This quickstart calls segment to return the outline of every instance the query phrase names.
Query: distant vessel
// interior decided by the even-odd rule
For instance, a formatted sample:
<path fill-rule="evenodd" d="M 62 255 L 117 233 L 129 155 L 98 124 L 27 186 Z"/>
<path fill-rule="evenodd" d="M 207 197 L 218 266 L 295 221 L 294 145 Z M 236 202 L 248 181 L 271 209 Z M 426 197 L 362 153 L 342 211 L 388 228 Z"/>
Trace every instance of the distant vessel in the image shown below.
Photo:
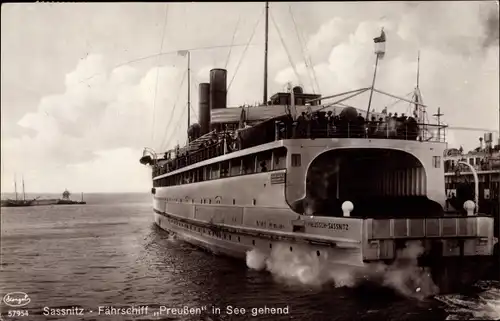
<path fill-rule="evenodd" d="M 32 206 L 36 199 L 28 200 L 26 200 L 25 188 L 24 177 L 22 179 L 22 185 L 23 195 L 22 199 L 18 199 L 17 185 L 17 181 L 18 180 L 14 179 L 15 193 L 15 199 L 13 199 L 1 200 L 1 204 L 0 202 L 1 207 L 19 207 Z"/>
<path fill-rule="evenodd" d="M 479 147 L 464 154 L 463 148 L 454 148 L 445 150 L 444 155 L 445 184 L 447 199 L 447 208 L 451 207 L 463 213 L 465 213 L 461 205 L 467 200 L 474 200 L 480 210 L 483 212 L 489 213 L 496 217 L 499 217 L 500 208 L 500 138 L 497 145 L 493 145 L 493 137 L 492 133 L 485 133 L 484 136 L 479 138 Z M 499 228 L 500 220 L 495 221 L 495 236 L 499 237 Z"/>
<path fill-rule="evenodd" d="M 225 69 L 211 69 L 210 82 L 199 85 L 199 123 L 189 127 L 189 91 L 188 96 L 188 144 L 160 154 L 147 147 L 139 161 L 152 167 L 152 198 L 155 223 L 162 228 L 175 233 L 188 242 L 221 254 L 244 259 L 249 251 L 257 251 L 271 260 L 280 244 L 288 254 L 304 248 L 322 263 L 346 265 L 353 269 L 375 262 L 395 263 L 416 241 L 422 249 L 419 256 L 419 265 L 430 267 L 433 278 L 443 292 L 475 282 L 491 270 L 495 240 L 493 233 L 494 219 L 488 213 L 477 212 L 478 204 L 469 199 L 457 207 L 465 209 L 465 214 L 445 211 L 446 201 L 443 155 L 447 146 L 444 134 L 446 126 L 431 124 L 426 120 L 426 109 L 417 83 L 412 100 L 390 94 L 374 88 L 378 60 L 384 56 L 385 33 L 374 39 L 376 59 L 372 86 L 324 97 L 318 94 L 304 93 L 302 88 L 289 86 L 288 92 L 278 93 L 267 99 L 267 28 L 268 6 L 266 2 L 266 21 L 264 77 L 264 97 L 262 105 L 253 107 L 227 108 L 226 101 L 227 90 Z M 412 117 L 387 114 L 387 109 L 378 114 L 369 110 L 373 91 L 412 104 Z M 367 110 L 358 109 L 344 104 L 347 100 L 364 92 L 371 92 Z"/>
<path fill-rule="evenodd" d="M 75 201 L 70 199 L 70 192 L 67 190 L 64 191 L 61 199 L 40 199 L 40 197 L 35 198 L 30 200 L 26 200 L 26 196 L 24 186 L 24 178 L 23 181 L 23 199 L 18 198 L 17 188 L 17 184 L 15 181 L 15 199 L 11 199 L 1 200 L 0 207 L 23 207 L 34 206 L 57 205 L 82 205 L 87 203 L 83 199 L 83 192 L 81 195 L 81 201 Z"/>

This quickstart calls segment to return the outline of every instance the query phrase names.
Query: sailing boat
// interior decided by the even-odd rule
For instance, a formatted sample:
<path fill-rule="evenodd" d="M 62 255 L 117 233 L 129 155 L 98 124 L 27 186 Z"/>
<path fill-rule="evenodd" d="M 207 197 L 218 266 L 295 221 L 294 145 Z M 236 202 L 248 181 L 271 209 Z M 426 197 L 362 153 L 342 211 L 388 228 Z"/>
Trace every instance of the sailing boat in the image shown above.
<path fill-rule="evenodd" d="M 22 191 L 23 196 L 22 199 L 18 199 L 17 184 L 16 178 L 14 181 L 15 189 L 15 199 L 11 199 L 3 200 L 1 202 L 1 206 L 4 207 L 21 207 L 32 206 L 36 199 L 37 198 L 30 200 L 26 200 L 24 177 L 22 179 L 22 187 L 23 193 Z"/>

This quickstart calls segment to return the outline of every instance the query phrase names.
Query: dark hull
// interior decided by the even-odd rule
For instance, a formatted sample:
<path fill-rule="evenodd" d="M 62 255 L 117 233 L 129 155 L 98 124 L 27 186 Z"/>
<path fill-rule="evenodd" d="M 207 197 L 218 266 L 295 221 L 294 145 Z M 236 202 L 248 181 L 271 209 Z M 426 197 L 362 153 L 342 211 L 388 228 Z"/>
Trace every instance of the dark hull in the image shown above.
<path fill-rule="evenodd" d="M 34 205 L 32 201 L 22 201 L 10 200 L 6 200 L 1 202 L 1 207 L 26 207 Z"/>
<path fill-rule="evenodd" d="M 79 201 L 58 200 L 58 201 L 47 203 L 39 203 L 36 201 L 26 202 L 6 201 L 2 201 L 1 203 L 1 207 L 22 207 L 43 206 L 64 205 L 83 205 L 87 203 L 84 201 L 79 202 Z"/>

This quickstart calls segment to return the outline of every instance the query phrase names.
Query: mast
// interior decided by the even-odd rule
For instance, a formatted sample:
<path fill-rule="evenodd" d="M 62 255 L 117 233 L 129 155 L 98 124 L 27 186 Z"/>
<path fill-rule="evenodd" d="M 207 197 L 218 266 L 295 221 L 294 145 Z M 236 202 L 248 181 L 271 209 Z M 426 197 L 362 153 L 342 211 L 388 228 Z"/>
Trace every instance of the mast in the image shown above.
<path fill-rule="evenodd" d="M 187 109 L 188 107 L 187 114 L 187 131 L 189 131 L 190 123 L 190 111 L 191 107 L 190 94 L 190 71 L 191 73 L 190 66 L 190 51 L 187 51 L 188 64 L 187 77 L 188 96 L 187 98 L 188 100 L 188 104 Z"/>
<path fill-rule="evenodd" d="M 24 180 L 24 176 L 22 176 L 22 183 L 23 197 L 23 201 L 25 201 L 25 187 Z"/>
<path fill-rule="evenodd" d="M 268 83 L 267 85 L 268 77 L 268 31 L 269 6 L 269 2 L 266 1 L 265 14 L 265 45 L 264 66 L 264 78 L 263 99 L 263 104 L 267 106 L 267 91 Z"/>
<path fill-rule="evenodd" d="M 190 112 L 191 108 L 190 91 L 190 74 L 191 70 L 190 65 L 190 51 L 188 50 L 180 50 L 176 53 L 180 56 L 184 57 L 187 55 L 188 64 L 187 69 L 187 91 L 188 89 L 187 98 L 187 125 L 186 132 L 190 131 L 189 130 L 190 122 Z M 189 134 L 188 136 L 188 144 L 189 142 Z"/>
<path fill-rule="evenodd" d="M 15 187 L 15 195 L 16 201 L 18 200 L 17 185 L 17 179 L 15 174 L 15 179 L 14 183 Z"/>
<path fill-rule="evenodd" d="M 418 51 L 417 64 L 417 80 L 416 85 L 418 89 L 419 87 L 419 74 L 420 58 L 420 50 Z"/>
<path fill-rule="evenodd" d="M 383 26 L 381 29 L 381 35 L 378 37 L 374 38 L 375 51 L 376 58 L 374 72 L 371 86 L 370 90 L 370 94 L 368 104 L 366 115 L 365 119 L 369 120 L 369 115 L 372 99 L 374 89 L 374 85 L 376 80 L 377 69 L 379 60 L 383 58 L 385 54 L 385 46 L 386 38 Z"/>
<path fill-rule="evenodd" d="M 440 112 L 440 108 L 439 106 L 437 114 L 432 115 L 436 117 L 437 117 L 438 125 L 438 139 L 442 138 L 441 137 L 441 124 L 440 122 L 441 116 L 445 115 Z M 417 83 L 418 85 L 418 82 Z"/>

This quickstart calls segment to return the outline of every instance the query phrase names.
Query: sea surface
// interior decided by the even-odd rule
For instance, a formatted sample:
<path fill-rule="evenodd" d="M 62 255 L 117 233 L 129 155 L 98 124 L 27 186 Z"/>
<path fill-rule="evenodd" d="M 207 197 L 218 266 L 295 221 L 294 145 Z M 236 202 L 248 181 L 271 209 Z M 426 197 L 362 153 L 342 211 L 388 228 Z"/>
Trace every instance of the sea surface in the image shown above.
<path fill-rule="evenodd" d="M 478 295 L 470 296 L 457 294 L 440 296 L 420 300 L 344 287 L 329 285 L 318 288 L 286 284 L 275 279 L 271 273 L 249 269 L 244 262 L 213 255 L 176 239 L 153 224 L 150 194 L 86 194 L 87 205 L 48 206 L 1 209 L 1 264 L 0 285 L 1 297 L 13 292 L 24 292 L 30 300 L 27 305 L 15 309 L 1 302 L 2 320 L 387 320 L 500 319 L 500 283 L 486 280 L 477 285 L 482 288 Z M 106 316 L 106 307 L 127 308 L 133 306 L 143 315 Z M 200 308 L 193 314 L 168 314 L 157 315 L 161 308 Z M 283 308 L 281 314 L 261 314 L 253 317 L 252 308 Z M 43 315 L 47 313 L 79 312 L 74 307 L 83 309 L 83 315 Z M 12 317 L 13 310 L 30 314 L 25 317 Z M 245 308 L 245 314 L 235 314 L 235 308 Z M 228 314 L 230 305 L 233 314 Z"/>

